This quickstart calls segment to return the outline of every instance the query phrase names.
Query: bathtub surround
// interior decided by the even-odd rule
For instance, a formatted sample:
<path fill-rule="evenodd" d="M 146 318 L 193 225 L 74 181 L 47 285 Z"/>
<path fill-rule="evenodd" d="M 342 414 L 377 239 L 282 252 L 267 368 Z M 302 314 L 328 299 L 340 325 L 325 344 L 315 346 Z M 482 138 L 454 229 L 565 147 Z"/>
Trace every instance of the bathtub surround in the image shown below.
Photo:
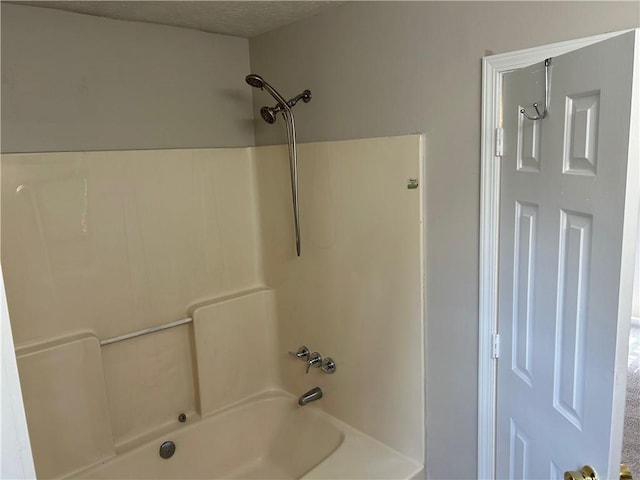
<path fill-rule="evenodd" d="M 132 446 L 163 431 L 174 429 L 178 412 L 185 413 L 189 419 L 198 414 L 196 383 L 193 370 L 196 363 L 192 329 L 188 326 L 181 326 L 172 329 L 102 347 L 102 364 L 107 392 L 109 392 L 109 407 L 116 451 L 126 451 Z"/>
<path fill-rule="evenodd" d="M 320 385 L 325 396 L 302 409 L 320 410 L 362 432 L 349 444 L 319 472 L 370 477 L 367 452 L 391 452 L 391 464 L 381 463 L 380 471 L 412 476 L 421 469 L 424 448 L 422 318 L 422 190 L 407 188 L 410 177 L 422 182 L 422 136 L 411 136 L 299 145 L 302 234 L 308 245 L 302 258 L 295 255 L 286 146 L 228 149 L 12 154 L 2 155 L 2 261 L 37 474 L 42 478 L 102 475 L 84 469 L 103 462 L 127 465 L 129 453 L 153 446 L 154 461 L 171 462 L 181 459 L 181 445 L 172 432 L 214 417 L 222 410 L 263 392 L 285 389 L 294 408 L 300 394 Z M 302 344 L 333 358 L 339 366 L 334 376 L 313 368 L 305 375 L 305 364 L 287 354 Z M 188 317 L 191 323 L 100 347 L 99 340 Z M 176 441 L 176 454 L 168 461 L 158 457 L 159 442 L 142 447 L 153 439 Z M 131 470 L 109 466 L 104 476 L 127 476 Z M 50 446 L 52 435 L 59 439 L 53 459 Z M 176 419 L 183 411 L 188 416 L 185 424 Z"/>
<path fill-rule="evenodd" d="M 70 473 L 84 466 L 106 460 L 115 454 L 114 441 L 102 364 L 103 360 L 99 343 L 95 336 L 87 335 L 80 338 L 57 343 L 47 348 L 19 354 L 17 359 L 35 464 L 38 478 L 53 478 Z"/>
<path fill-rule="evenodd" d="M 185 318 L 187 307 L 197 302 L 262 285 L 257 218 L 254 168 L 251 149 L 170 150 L 2 155 L 2 230 L 3 268 L 8 278 L 6 287 L 16 347 L 87 329 L 104 339 Z M 131 342 L 144 342 L 144 336 Z"/>
<path fill-rule="evenodd" d="M 36 386 L 52 362 L 86 363 L 80 351 L 67 350 L 78 335 L 89 334 L 95 341 L 184 318 L 193 304 L 257 288 L 262 284 L 252 154 L 250 149 L 135 151 L 2 155 L 2 265 L 7 281 L 7 294 L 23 387 Z M 179 412 L 192 416 L 198 412 L 193 337 L 190 326 L 183 326 L 100 348 L 99 370 L 73 379 L 80 383 L 66 392 L 78 391 L 91 398 L 91 378 L 101 378 L 109 399 L 107 411 L 95 419 L 106 419 L 113 436 L 108 443 L 119 452 L 174 425 Z M 28 403 L 47 401 L 53 395 L 42 395 L 38 389 L 25 392 L 28 420 L 35 414 L 39 421 L 30 423 L 38 476 L 55 477 L 85 466 L 89 455 L 43 464 L 39 462 L 40 453 L 48 448 L 51 432 L 67 422 L 64 432 L 86 432 L 73 438 L 105 438 L 102 425 L 92 425 L 87 416 L 73 415 L 63 407 L 72 406 L 74 399 L 55 396 L 63 406 Z M 37 356 L 23 369 L 33 352 L 58 351 L 53 359 Z M 104 453 L 103 440 L 92 451 Z M 57 382 L 46 382 L 52 390 L 60 388 Z"/>
<path fill-rule="evenodd" d="M 277 389 L 280 383 L 277 369 L 278 343 L 273 290 L 261 290 L 238 298 L 234 298 L 198 308 L 193 313 L 194 322 L 193 329 L 198 369 L 199 408 L 201 415 L 206 416 L 253 395 L 257 392 Z"/>
<path fill-rule="evenodd" d="M 326 411 L 420 462 L 424 451 L 423 336 L 422 201 L 423 188 L 408 189 L 408 179 L 415 178 L 422 182 L 423 144 L 421 135 L 401 137 L 303 144 L 299 148 L 302 236 L 305 252 L 296 262 L 291 259 L 290 205 L 284 192 L 288 190 L 288 167 L 283 146 L 255 148 L 265 281 L 275 292 L 280 344 L 279 362 L 284 388 L 299 395 L 318 385 L 325 396 L 318 402 Z M 304 375 L 305 364 L 287 354 L 302 345 L 334 359 L 338 366 L 335 374 L 328 375 L 314 368 Z"/>

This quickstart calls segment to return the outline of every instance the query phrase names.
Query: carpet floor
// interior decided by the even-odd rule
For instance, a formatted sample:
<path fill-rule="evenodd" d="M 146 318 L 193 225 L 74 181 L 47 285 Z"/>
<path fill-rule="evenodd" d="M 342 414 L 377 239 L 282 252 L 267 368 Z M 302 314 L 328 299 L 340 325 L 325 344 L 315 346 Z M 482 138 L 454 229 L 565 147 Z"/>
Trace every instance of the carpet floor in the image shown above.
<path fill-rule="evenodd" d="M 631 332 L 630 341 L 626 399 L 625 412 L 625 418 L 622 461 L 629 466 L 634 478 L 640 478 L 640 327 L 632 325 Z"/>

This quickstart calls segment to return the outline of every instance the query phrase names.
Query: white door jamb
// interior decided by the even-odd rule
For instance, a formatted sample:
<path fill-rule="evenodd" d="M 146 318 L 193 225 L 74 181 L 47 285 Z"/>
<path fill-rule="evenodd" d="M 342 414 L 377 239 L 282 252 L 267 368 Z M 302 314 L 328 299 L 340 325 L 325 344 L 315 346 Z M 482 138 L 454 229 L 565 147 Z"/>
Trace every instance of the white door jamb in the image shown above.
<path fill-rule="evenodd" d="M 495 479 L 496 399 L 497 361 L 494 357 L 494 336 L 497 332 L 498 324 L 497 312 L 498 298 L 498 255 L 500 168 L 500 159 L 495 150 L 496 130 L 502 126 L 501 109 L 501 91 L 503 74 L 542 61 L 546 58 L 563 54 L 621 34 L 629 30 L 573 40 L 501 54 L 489 56 L 482 59 L 482 106 L 481 175 L 480 250 L 479 279 L 479 339 L 478 396 L 478 460 L 477 471 L 478 479 L 486 480 Z"/>

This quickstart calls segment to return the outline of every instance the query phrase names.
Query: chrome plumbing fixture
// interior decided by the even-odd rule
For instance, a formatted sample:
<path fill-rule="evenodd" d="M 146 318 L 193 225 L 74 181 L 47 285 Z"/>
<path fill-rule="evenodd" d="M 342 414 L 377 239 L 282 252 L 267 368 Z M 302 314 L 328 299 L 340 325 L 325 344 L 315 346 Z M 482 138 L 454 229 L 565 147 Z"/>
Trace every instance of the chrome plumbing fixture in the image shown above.
<path fill-rule="evenodd" d="M 305 393 L 299 397 L 298 402 L 299 406 L 303 406 L 310 402 L 318 400 L 322 398 L 323 394 L 322 390 L 318 387 L 314 387 L 314 388 Z"/>
<path fill-rule="evenodd" d="M 290 350 L 289 354 L 296 357 L 300 359 L 308 360 L 310 353 L 309 349 L 305 346 L 300 346 L 296 352 L 291 352 Z"/>
<path fill-rule="evenodd" d="M 299 359 L 307 361 L 306 372 L 308 375 L 311 366 L 318 368 L 320 367 L 324 373 L 333 374 L 336 369 L 336 365 L 333 359 L 329 357 L 323 358 L 320 353 L 316 352 L 311 353 L 307 346 L 300 346 L 296 352 L 289 351 L 289 354 Z"/>
<path fill-rule="evenodd" d="M 322 363 L 321 367 L 323 372 L 328 374 L 332 374 L 335 372 L 336 368 L 335 362 L 329 357 L 326 357 L 322 362 Z"/>
<path fill-rule="evenodd" d="M 167 459 L 173 456 L 175 452 L 176 447 L 173 441 L 166 441 L 161 444 L 159 451 L 159 455 L 164 459 Z"/>
<path fill-rule="evenodd" d="M 317 368 L 321 367 L 322 363 L 323 360 L 321 355 L 317 352 L 312 352 L 314 353 L 311 353 L 308 359 L 306 368 L 306 372 L 308 374 L 311 367 L 312 366 L 316 367 Z"/>
<path fill-rule="evenodd" d="M 290 100 L 285 100 L 283 96 L 278 92 L 267 82 L 260 76 L 256 74 L 248 74 L 245 79 L 248 84 L 255 88 L 259 88 L 262 90 L 266 90 L 277 102 L 274 107 L 263 106 L 260 111 L 262 117 L 267 123 L 272 124 L 276 122 L 276 114 L 280 112 L 284 113 L 289 112 L 301 99 L 305 103 L 309 103 L 312 97 L 311 91 L 307 89 Z"/>
<path fill-rule="evenodd" d="M 279 102 L 273 107 L 263 106 L 260 110 L 261 116 L 267 123 L 271 124 L 275 123 L 276 119 L 276 114 L 280 112 L 284 112 L 284 106 L 283 108 Z M 301 98 L 307 104 L 311 99 L 311 93 L 308 89 L 303 92 L 290 100 L 286 101 L 286 103 L 290 108 L 296 105 Z"/>
<path fill-rule="evenodd" d="M 307 104 L 312 98 L 310 90 L 306 90 L 295 97 L 287 101 L 270 85 L 260 76 L 254 74 L 246 75 L 245 81 L 252 87 L 267 91 L 277 102 L 274 107 L 263 106 L 260 110 L 260 114 L 265 121 L 270 124 L 276 123 L 276 113 L 282 113 L 286 123 L 286 131 L 287 135 L 291 182 L 293 206 L 295 234 L 296 248 L 297 256 L 300 256 L 301 251 L 300 230 L 298 198 L 298 183 L 295 121 L 292 109 L 300 99 Z"/>

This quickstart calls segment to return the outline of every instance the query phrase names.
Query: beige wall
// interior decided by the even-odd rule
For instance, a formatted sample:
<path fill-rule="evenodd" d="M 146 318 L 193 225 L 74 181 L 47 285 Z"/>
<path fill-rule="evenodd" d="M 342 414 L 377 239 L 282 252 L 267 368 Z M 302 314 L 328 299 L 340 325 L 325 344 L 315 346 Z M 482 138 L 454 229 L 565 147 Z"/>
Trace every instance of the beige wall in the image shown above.
<path fill-rule="evenodd" d="M 2 152 L 16 152 L 143 149 L 245 146 L 254 144 L 251 90 L 243 81 L 249 67 L 248 41 L 241 38 L 211 34 L 180 28 L 114 20 L 48 9 L 3 3 L 1 7 L 2 131 Z"/>
<path fill-rule="evenodd" d="M 481 57 L 493 53 L 500 53 L 588 35 L 640 26 L 640 4 L 634 2 L 354 2 L 250 40 L 251 70 L 262 75 L 287 96 L 308 87 L 314 93 L 311 103 L 298 105 L 295 111 L 300 141 L 316 141 L 394 135 L 416 132 L 426 132 L 427 318 L 427 469 L 433 479 L 475 477 L 477 438 L 478 247 L 480 164 Z M 256 144 L 280 143 L 284 139 L 282 130 L 259 122 L 256 128 Z M 265 102 L 257 94 L 254 98 L 256 108 Z"/>

